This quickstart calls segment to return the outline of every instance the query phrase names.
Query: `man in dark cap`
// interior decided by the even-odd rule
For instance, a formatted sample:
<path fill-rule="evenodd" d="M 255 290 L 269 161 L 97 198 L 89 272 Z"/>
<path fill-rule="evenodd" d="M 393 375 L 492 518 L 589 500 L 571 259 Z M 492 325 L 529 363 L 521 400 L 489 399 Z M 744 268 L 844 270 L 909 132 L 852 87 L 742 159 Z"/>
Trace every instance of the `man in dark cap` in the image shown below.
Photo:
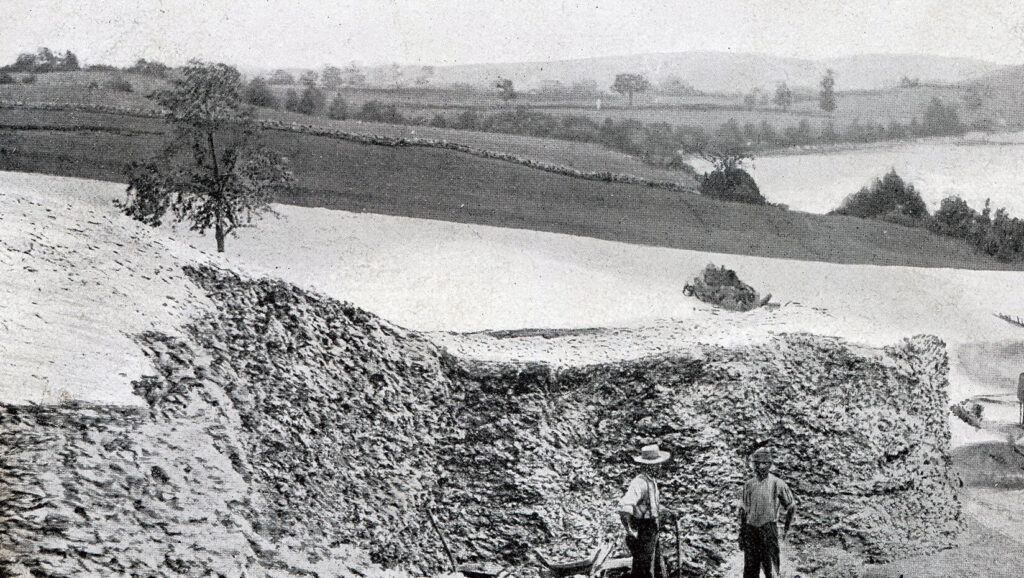
<path fill-rule="evenodd" d="M 632 555 L 632 563 L 631 578 L 661 578 L 665 575 L 658 544 L 660 503 L 656 478 L 662 464 L 670 459 L 670 452 L 662 451 L 656 444 L 644 446 L 639 455 L 633 457 L 634 461 L 641 464 L 642 470 L 630 483 L 625 494 L 618 502 L 620 518 L 626 530 L 626 543 Z"/>
<path fill-rule="evenodd" d="M 766 578 L 774 578 L 779 576 L 780 555 L 777 523 L 780 509 L 785 511 L 784 527 L 781 539 L 785 540 L 790 528 L 795 510 L 793 495 L 785 482 L 770 473 L 773 460 L 772 452 L 767 448 L 760 448 L 751 455 L 755 475 L 744 484 L 740 499 L 740 546 L 744 553 L 744 578 L 758 578 L 762 569 Z"/>

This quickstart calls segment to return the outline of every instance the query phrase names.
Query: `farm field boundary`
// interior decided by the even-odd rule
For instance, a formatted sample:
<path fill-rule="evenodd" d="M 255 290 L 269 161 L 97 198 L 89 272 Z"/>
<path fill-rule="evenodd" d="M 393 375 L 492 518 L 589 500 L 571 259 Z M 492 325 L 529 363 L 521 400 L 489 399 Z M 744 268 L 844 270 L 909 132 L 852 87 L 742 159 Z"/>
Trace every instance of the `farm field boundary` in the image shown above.
<path fill-rule="evenodd" d="M 502 152 L 474 147 L 447 140 L 412 137 L 391 137 L 365 133 L 356 133 L 306 124 L 287 123 L 273 120 L 258 120 L 257 124 L 264 130 L 269 130 L 332 138 L 370 145 L 395 147 L 412 146 L 447 149 L 483 158 L 505 161 L 547 172 L 586 180 L 634 184 L 678 192 L 698 193 L 696 186 L 682 182 L 660 181 L 625 173 L 585 171 L 565 166 Z M 162 117 L 159 113 L 108 106 L 87 106 L 56 104 L 28 104 L 0 102 L 0 108 L 20 108 L 30 110 L 61 111 L 69 110 L 124 115 L 153 119 Z M 17 130 L 31 130 L 42 128 L 49 130 L 104 130 L 103 127 L 84 126 L 80 127 L 39 127 L 32 125 L 0 125 L 6 128 Z"/>

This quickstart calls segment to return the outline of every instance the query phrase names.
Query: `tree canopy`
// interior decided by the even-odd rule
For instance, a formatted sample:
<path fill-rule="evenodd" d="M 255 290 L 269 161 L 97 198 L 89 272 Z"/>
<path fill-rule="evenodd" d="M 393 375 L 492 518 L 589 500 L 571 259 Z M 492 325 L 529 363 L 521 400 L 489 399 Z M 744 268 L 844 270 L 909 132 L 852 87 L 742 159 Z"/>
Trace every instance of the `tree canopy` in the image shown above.
<path fill-rule="evenodd" d="M 14 63 L 0 68 L 0 70 L 14 72 L 22 72 L 41 73 L 59 71 L 78 71 L 80 67 L 77 56 L 70 51 L 66 51 L 63 55 L 58 54 L 46 47 L 41 47 L 34 53 L 22 53 L 17 56 Z"/>
<path fill-rule="evenodd" d="M 615 81 L 611 87 L 612 90 L 620 94 L 628 95 L 629 105 L 632 106 L 634 94 L 647 91 L 650 87 L 650 82 L 643 74 L 631 73 L 622 73 L 616 75 Z"/>
<path fill-rule="evenodd" d="M 778 106 L 784 110 L 787 110 L 793 104 L 794 98 L 792 91 L 785 82 L 777 84 L 775 95 L 773 102 Z"/>
<path fill-rule="evenodd" d="M 496 83 L 496 87 L 499 91 L 501 99 L 507 102 L 515 99 L 517 96 L 512 80 L 504 78 L 500 78 Z"/>
<path fill-rule="evenodd" d="M 259 143 L 255 125 L 242 102 L 242 82 L 240 73 L 232 66 L 192 61 L 182 69 L 170 88 L 156 92 L 153 98 L 166 110 L 164 119 L 175 128 L 174 137 L 166 148 L 153 159 L 130 165 L 127 198 L 116 203 L 126 214 L 149 225 L 159 226 L 169 211 L 176 222 L 189 221 L 192 230 L 202 234 L 213 228 L 219 253 L 224 251 L 226 237 L 241 227 L 251 226 L 260 216 L 272 211 L 270 203 L 276 195 L 290 189 L 295 183 L 286 159 Z"/>

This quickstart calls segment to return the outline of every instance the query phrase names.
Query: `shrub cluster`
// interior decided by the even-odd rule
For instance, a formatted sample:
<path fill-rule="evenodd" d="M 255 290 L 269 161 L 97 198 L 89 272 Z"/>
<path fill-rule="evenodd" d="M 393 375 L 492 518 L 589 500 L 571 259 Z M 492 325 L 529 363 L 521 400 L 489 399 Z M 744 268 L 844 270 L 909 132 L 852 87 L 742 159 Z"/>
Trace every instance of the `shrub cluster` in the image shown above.
<path fill-rule="evenodd" d="M 103 85 L 107 88 L 118 92 L 133 93 L 133 86 L 129 81 L 122 76 L 116 75 L 106 81 Z"/>
<path fill-rule="evenodd" d="M 921 220 L 928 216 L 927 208 L 921 197 L 912 184 L 908 184 L 892 170 L 880 179 L 876 179 L 870 188 L 865 187 L 855 194 L 848 196 L 832 214 L 854 216 L 864 218 L 877 218 L 914 226 Z"/>
<path fill-rule="evenodd" d="M 348 118 L 348 107 L 347 103 L 341 95 L 337 94 L 331 103 L 327 111 L 328 118 L 335 120 L 344 120 Z"/>
<path fill-rule="evenodd" d="M 1009 215 L 1005 208 L 998 208 L 993 215 L 988 199 L 980 213 L 972 208 L 962 199 L 955 195 L 942 200 L 939 208 L 929 223 L 931 230 L 940 234 L 963 239 L 982 252 L 1004 262 L 1019 261 L 1024 259 L 1024 220 Z"/>
<path fill-rule="evenodd" d="M 285 105 L 286 110 L 308 115 L 314 115 L 318 114 L 324 110 L 326 102 L 326 95 L 321 89 L 311 84 L 307 84 L 300 95 L 293 89 L 288 89 Z"/>
<path fill-rule="evenodd" d="M 251 80 L 244 90 L 243 97 L 245 102 L 253 106 L 267 108 L 276 109 L 280 106 L 278 100 L 264 79 L 258 77 Z"/>
<path fill-rule="evenodd" d="M 80 69 L 78 59 L 74 53 L 67 51 L 63 54 L 59 54 L 46 47 L 41 47 L 34 53 L 22 53 L 17 56 L 15 63 L 0 67 L 1 71 L 39 73 L 62 71 L 76 71 Z"/>
<path fill-rule="evenodd" d="M 873 184 L 846 198 L 831 214 L 880 219 L 911 227 L 924 227 L 935 233 L 964 240 L 983 253 L 1004 262 L 1024 260 L 1024 220 L 1009 215 L 1005 208 L 999 208 L 993 213 L 988 200 L 980 213 L 958 196 L 950 196 L 943 199 L 934 215 L 930 215 L 923 200 L 912 184 L 905 183 L 893 170 L 880 179 L 876 179 Z"/>

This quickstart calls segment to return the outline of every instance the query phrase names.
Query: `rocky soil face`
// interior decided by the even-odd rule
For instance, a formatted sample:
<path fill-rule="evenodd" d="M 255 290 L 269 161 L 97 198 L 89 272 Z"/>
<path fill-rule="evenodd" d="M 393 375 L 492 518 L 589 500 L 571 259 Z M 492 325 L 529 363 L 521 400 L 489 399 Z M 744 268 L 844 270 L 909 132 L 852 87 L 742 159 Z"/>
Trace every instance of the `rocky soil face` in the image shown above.
<path fill-rule="evenodd" d="M 661 488 L 668 507 L 679 511 L 683 575 L 713 575 L 735 546 L 735 505 L 750 450 L 769 441 L 778 453 L 776 470 L 797 495 L 798 513 L 791 541 L 807 550 L 836 545 L 874 562 L 947 547 L 963 525 L 949 449 L 946 348 L 937 339 L 917 336 L 884 350 L 855 348 L 835 338 L 787 334 L 745 347 L 700 346 L 674 353 L 604 364 L 558 366 L 537 362 L 483 361 L 454 356 L 422 336 L 396 327 L 362 310 L 276 281 L 243 279 L 230 272 L 204 267 L 185 270 L 216 306 L 181 337 L 150 331 L 135 337 L 160 372 L 134 384 L 149 408 L 7 406 L 0 416 L 0 504 L 0 569 L 54 576 L 103 574 L 344 575 L 372 572 L 375 563 L 423 574 L 449 567 L 432 515 L 459 562 L 485 560 L 526 565 L 533 546 L 556 556 L 587 552 L 604 537 L 620 538 L 613 505 L 634 472 L 630 456 L 640 444 L 657 442 L 674 454 Z M 674 555 L 675 537 L 666 531 L 663 542 Z"/>

